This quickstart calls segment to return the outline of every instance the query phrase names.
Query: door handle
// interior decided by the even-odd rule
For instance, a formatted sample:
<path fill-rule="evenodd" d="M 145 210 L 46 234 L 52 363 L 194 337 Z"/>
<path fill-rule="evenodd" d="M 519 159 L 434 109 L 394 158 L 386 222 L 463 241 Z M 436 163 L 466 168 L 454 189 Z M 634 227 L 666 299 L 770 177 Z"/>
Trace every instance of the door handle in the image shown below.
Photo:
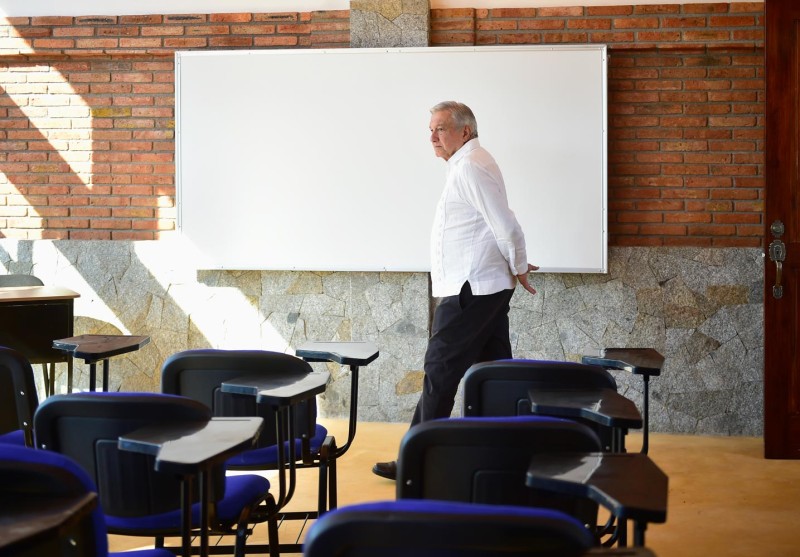
<path fill-rule="evenodd" d="M 784 225 L 779 219 L 771 224 L 770 230 L 775 238 L 770 244 L 768 251 L 770 260 L 776 264 L 776 278 L 772 290 L 774 299 L 781 299 L 783 294 L 782 277 L 782 265 L 786 255 L 786 249 L 785 245 L 780 238 L 784 232 Z"/>

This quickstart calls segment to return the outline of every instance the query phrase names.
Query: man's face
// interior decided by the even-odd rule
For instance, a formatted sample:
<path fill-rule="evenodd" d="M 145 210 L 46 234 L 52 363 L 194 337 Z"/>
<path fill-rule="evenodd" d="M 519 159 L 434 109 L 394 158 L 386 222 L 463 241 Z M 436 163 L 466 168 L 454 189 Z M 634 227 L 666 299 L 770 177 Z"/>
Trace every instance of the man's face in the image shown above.
<path fill-rule="evenodd" d="M 468 141 L 471 132 L 468 126 L 457 128 L 449 111 L 437 111 L 432 114 L 430 124 L 431 140 L 434 150 L 436 156 L 442 158 L 446 161 L 460 148 Z"/>

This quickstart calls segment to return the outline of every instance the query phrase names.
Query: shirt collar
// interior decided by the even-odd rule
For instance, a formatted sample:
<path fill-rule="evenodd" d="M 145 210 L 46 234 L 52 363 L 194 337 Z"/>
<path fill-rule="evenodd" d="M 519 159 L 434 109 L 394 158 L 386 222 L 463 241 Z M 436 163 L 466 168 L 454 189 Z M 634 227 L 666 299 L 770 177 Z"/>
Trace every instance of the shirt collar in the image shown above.
<path fill-rule="evenodd" d="M 480 144 L 478 138 L 473 138 L 465 143 L 464 145 L 455 152 L 447 162 L 451 166 L 457 162 L 467 154 L 472 151 L 480 147 Z"/>

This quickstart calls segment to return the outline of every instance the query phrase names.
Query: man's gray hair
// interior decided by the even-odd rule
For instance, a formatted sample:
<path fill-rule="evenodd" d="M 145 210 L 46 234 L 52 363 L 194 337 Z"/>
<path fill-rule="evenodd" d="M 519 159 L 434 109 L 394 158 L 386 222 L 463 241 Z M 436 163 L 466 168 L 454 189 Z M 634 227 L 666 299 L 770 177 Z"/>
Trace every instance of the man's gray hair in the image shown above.
<path fill-rule="evenodd" d="M 445 101 L 437 104 L 430 109 L 431 114 L 441 111 L 449 111 L 457 127 L 469 126 L 471 131 L 470 139 L 478 138 L 478 133 L 477 122 L 473 112 L 467 105 L 454 101 Z"/>

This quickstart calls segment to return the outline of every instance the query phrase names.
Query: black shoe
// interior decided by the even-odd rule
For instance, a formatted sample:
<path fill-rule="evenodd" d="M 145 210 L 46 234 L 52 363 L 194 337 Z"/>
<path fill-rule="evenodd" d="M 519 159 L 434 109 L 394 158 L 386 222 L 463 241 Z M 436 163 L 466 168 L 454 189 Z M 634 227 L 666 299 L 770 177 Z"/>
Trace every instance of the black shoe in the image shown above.
<path fill-rule="evenodd" d="M 391 461 L 389 462 L 380 462 L 375 464 L 372 469 L 372 472 L 378 476 L 392 480 L 396 480 L 397 470 L 397 466 L 396 461 Z"/>

